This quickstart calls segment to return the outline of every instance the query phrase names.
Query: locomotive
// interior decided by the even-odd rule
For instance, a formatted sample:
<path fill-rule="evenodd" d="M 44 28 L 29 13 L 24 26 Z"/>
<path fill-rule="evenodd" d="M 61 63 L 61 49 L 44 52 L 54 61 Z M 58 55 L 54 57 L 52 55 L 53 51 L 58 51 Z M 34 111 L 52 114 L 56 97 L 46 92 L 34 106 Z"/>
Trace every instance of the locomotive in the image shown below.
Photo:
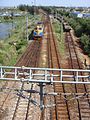
<path fill-rule="evenodd" d="M 36 26 L 33 31 L 33 39 L 36 40 L 42 40 L 44 33 L 43 34 L 44 28 L 44 26 L 43 22 L 38 22 L 36 25 Z"/>
<path fill-rule="evenodd" d="M 63 23 L 63 27 L 65 32 L 68 32 L 72 29 L 71 28 L 68 23 L 64 22 Z"/>
<path fill-rule="evenodd" d="M 63 28 L 64 32 L 70 32 L 71 28 L 71 26 L 65 21 L 64 17 L 63 17 L 60 15 L 56 16 L 58 17 L 55 16 L 53 17 L 60 21 L 63 25 Z"/>

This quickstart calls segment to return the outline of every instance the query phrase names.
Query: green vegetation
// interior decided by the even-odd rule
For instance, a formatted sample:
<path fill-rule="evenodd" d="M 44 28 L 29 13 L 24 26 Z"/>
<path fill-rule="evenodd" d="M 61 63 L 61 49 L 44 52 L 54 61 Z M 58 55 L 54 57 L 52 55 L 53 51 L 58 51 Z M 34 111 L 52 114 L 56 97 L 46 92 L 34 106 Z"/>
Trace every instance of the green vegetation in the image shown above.
<path fill-rule="evenodd" d="M 65 46 L 63 45 L 65 45 L 64 41 L 63 28 L 62 24 L 58 21 L 56 20 L 54 20 L 53 23 L 53 28 L 55 32 L 56 37 L 57 37 L 59 48 L 61 55 L 64 55 L 65 51 Z"/>
<path fill-rule="evenodd" d="M 17 54 L 16 50 L 14 46 L 10 46 L 10 45 L 1 41 L 0 42 L 0 65 L 10 65 L 15 64 L 16 58 L 17 58 Z M 2 45 L 2 49 L 1 47 Z"/>
<path fill-rule="evenodd" d="M 78 18 L 74 16 L 71 16 L 70 14 L 70 10 L 69 12 L 64 10 L 65 9 L 60 10 L 56 10 L 56 9 L 54 10 L 58 12 L 58 14 L 59 14 L 64 17 L 64 18 L 74 30 L 75 31 L 75 35 L 80 38 L 80 41 L 79 41 L 81 44 L 81 46 L 85 53 L 89 55 L 87 56 L 90 56 L 90 19 L 88 18 Z M 81 9 L 80 9 L 81 11 L 83 10 Z"/>
<path fill-rule="evenodd" d="M 80 38 L 80 42 L 82 47 L 86 54 L 87 53 L 90 57 L 90 19 L 82 18 L 83 19 L 79 18 L 69 18 L 68 23 L 69 21 L 69 23 L 75 31 L 75 35 Z"/>
<path fill-rule="evenodd" d="M 86 53 L 87 53 L 90 58 L 90 36 L 85 34 L 82 34 L 81 39 L 80 37 L 80 41 L 85 52 Z"/>
<path fill-rule="evenodd" d="M 23 16 L 19 17 L 14 17 L 13 19 L 13 23 L 17 24 L 15 25 L 17 26 L 10 31 L 11 33 L 8 38 L 7 38 L 4 40 L 0 40 L 0 65 L 13 65 L 15 64 L 17 60 L 25 50 L 28 44 L 27 38 L 26 27 L 26 16 Z M 28 14 L 28 35 L 30 34 L 34 27 L 36 22 L 40 20 L 41 18 L 41 16 L 37 15 L 33 16 L 33 15 Z M 11 22 L 11 19 L 8 19 L 8 22 Z M 6 19 L 5 23 L 7 21 Z"/>
<path fill-rule="evenodd" d="M 22 5 L 21 4 L 18 8 L 22 11 L 26 11 L 33 15 L 34 15 L 34 6 Z"/>
<path fill-rule="evenodd" d="M 47 12 L 49 14 L 51 14 L 54 8 L 55 7 L 48 6 L 50 7 L 45 6 L 41 6 L 40 8 Z"/>

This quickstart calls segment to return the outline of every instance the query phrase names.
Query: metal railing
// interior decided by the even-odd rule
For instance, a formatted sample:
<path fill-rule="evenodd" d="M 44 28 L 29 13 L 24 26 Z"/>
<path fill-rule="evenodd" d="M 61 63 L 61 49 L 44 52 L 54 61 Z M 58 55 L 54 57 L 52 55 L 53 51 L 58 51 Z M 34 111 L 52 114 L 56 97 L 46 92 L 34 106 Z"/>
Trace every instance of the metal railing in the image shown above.
<path fill-rule="evenodd" d="M 66 83 L 70 84 L 71 83 L 76 84 L 80 83 L 81 84 L 90 84 L 90 70 L 76 69 L 60 69 L 44 68 L 34 68 L 22 66 L 22 67 L 5 66 L 4 66 L 0 66 L 0 80 L 3 80 L 8 81 L 6 80 L 15 81 L 29 82 L 42 83 L 64 83 L 68 84 Z"/>

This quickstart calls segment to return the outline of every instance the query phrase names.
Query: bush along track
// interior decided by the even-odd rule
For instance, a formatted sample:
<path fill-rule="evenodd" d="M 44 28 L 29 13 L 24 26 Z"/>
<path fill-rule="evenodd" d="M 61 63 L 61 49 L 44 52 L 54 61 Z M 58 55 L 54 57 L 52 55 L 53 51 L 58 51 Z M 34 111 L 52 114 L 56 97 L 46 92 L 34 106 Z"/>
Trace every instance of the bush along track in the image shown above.
<path fill-rule="evenodd" d="M 65 52 L 65 42 L 64 38 L 63 29 L 62 22 L 61 24 L 58 20 L 54 19 L 52 25 L 53 23 L 53 29 L 55 33 L 55 36 L 58 42 L 58 45 L 61 56 L 63 56 Z"/>
<path fill-rule="evenodd" d="M 16 25 L 10 32 L 10 34 L 6 39 L 2 40 L 0 40 L 0 65 L 13 65 L 15 64 L 17 60 L 25 50 L 28 44 L 27 37 L 26 21 L 26 16 L 21 16 L 23 17 L 18 17 L 13 19 L 13 23 L 17 24 Z M 28 17 L 28 37 L 29 35 L 33 29 L 36 22 L 40 20 L 41 16 L 37 15 L 34 16 L 29 14 Z"/>

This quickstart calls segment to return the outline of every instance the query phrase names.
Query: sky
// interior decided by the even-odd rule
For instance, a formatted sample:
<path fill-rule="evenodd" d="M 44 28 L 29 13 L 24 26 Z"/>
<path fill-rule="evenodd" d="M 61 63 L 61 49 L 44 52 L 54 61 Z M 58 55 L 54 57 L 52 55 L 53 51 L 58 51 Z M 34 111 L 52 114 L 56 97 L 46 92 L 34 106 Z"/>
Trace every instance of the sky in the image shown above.
<path fill-rule="evenodd" d="M 17 6 L 21 4 L 32 5 L 34 5 L 35 2 L 38 7 L 38 5 L 45 6 L 60 6 L 73 7 L 73 6 L 80 7 L 90 7 L 90 0 L 0 0 L 0 6 Z"/>

